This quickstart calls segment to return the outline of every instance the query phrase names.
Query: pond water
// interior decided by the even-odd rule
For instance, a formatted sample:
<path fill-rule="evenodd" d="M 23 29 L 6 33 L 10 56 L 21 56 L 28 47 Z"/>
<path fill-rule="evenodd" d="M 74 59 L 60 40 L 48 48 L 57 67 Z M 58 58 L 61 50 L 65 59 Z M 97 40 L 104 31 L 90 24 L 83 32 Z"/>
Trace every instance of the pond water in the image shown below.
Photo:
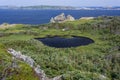
<path fill-rule="evenodd" d="M 45 45 L 52 47 L 61 48 L 67 48 L 80 46 L 87 45 L 95 42 L 91 39 L 86 37 L 74 37 L 70 38 L 56 37 L 48 37 L 44 38 L 34 38 L 40 41 Z"/>

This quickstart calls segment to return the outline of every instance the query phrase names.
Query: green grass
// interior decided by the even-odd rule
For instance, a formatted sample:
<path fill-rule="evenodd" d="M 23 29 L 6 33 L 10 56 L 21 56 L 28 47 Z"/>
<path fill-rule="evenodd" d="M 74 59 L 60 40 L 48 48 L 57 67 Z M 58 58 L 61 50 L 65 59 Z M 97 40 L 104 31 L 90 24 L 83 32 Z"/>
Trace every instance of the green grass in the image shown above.
<path fill-rule="evenodd" d="M 80 60 L 84 57 L 79 57 L 82 56 L 89 57 L 91 58 L 96 57 L 96 59 L 102 56 L 100 55 L 104 53 L 99 52 L 98 54 L 98 50 L 102 50 L 103 49 L 99 46 L 106 46 L 106 41 L 102 41 L 97 38 L 100 36 L 94 37 L 93 35 L 85 33 L 80 33 L 80 32 L 76 30 L 77 31 L 68 31 L 64 32 L 64 33 L 58 30 L 49 30 L 41 33 L 44 33 L 41 35 L 46 36 L 48 32 L 50 36 L 51 35 L 66 35 L 70 35 L 85 36 L 90 38 L 94 40 L 96 42 L 87 46 L 83 46 L 74 48 L 70 48 L 62 49 L 52 48 L 44 45 L 38 41 L 34 40 L 31 39 L 31 38 L 24 36 L 17 36 L 13 35 L 8 37 L 5 39 L 4 37 L 3 40 L 8 40 L 7 39 L 7 38 L 11 41 L 5 42 L 3 41 L 7 47 L 10 47 L 14 49 L 19 50 L 23 52 L 23 54 L 25 54 L 32 57 L 37 63 L 41 65 L 41 66 L 45 71 L 49 77 L 54 77 L 58 75 L 60 75 L 67 72 L 68 71 L 80 70 L 84 70 L 86 71 L 87 65 L 89 66 L 91 65 L 91 69 L 90 67 L 89 72 L 95 65 L 88 59 L 83 60 L 84 64 L 83 62 L 82 65 L 78 65 L 82 60 Z M 86 64 L 86 60 L 87 61 L 89 61 L 88 63 L 92 63 L 93 64 Z M 84 67 L 85 65 L 86 67 Z M 14 37 L 16 38 L 13 38 Z M 67 61 L 64 61 L 65 60 Z M 69 64 L 66 64 L 67 63 Z M 97 69 L 96 70 L 97 72 Z"/>
<path fill-rule="evenodd" d="M 4 42 L 5 41 L 9 41 L 22 40 L 28 40 L 33 38 L 32 34 L 31 36 L 29 35 L 21 35 L 17 34 L 19 35 L 13 35 L 2 37 L 0 39 L 1 43 L 3 41 Z"/>
<path fill-rule="evenodd" d="M 62 79 L 65 80 L 111 80 L 109 78 L 105 77 L 104 77 L 98 73 L 85 72 L 79 71 L 71 71 L 73 72 L 68 72 L 68 73 L 63 75 Z M 74 76 L 73 77 L 73 75 L 74 75 Z M 93 78 L 93 76 L 94 76 L 94 77 Z"/>
<path fill-rule="evenodd" d="M 25 63 L 20 61 L 16 59 L 16 61 L 14 62 L 16 62 L 18 67 L 16 68 L 11 67 L 13 60 L 12 61 L 12 56 L 11 55 L 7 53 L 7 49 L 3 46 L 5 45 L 0 44 L 0 79 L 4 76 L 6 75 L 6 80 L 39 80 L 35 74 L 34 73 L 31 67 Z"/>
<path fill-rule="evenodd" d="M 40 65 L 43 70 L 44 70 L 48 77 L 54 77 L 59 75 L 63 75 L 63 80 L 103 80 L 98 77 L 103 74 L 106 78 L 107 76 L 106 80 L 118 80 L 120 79 L 119 75 L 120 75 L 119 69 L 120 70 L 119 60 L 119 56 L 120 50 L 116 49 L 113 48 L 120 45 L 120 35 L 117 35 L 112 32 L 110 32 L 110 22 L 104 24 L 102 19 L 96 19 L 92 20 L 79 20 L 72 22 L 60 23 L 59 25 L 58 23 L 54 24 L 47 24 L 43 26 L 34 26 L 34 27 L 26 25 L 21 27 L 16 27 L 5 30 L 0 30 L 4 36 L 0 37 L 0 42 L 5 45 L 6 48 L 12 48 L 16 50 L 20 51 L 24 54 L 32 57 L 36 62 L 36 63 Z M 46 37 L 48 36 L 58 36 L 65 37 L 78 36 L 82 36 L 90 38 L 94 40 L 95 42 L 86 46 L 73 47 L 69 48 L 59 48 L 49 47 L 38 41 L 33 38 L 39 38 Z M 31 71 L 29 67 L 26 68 L 24 67 L 28 65 L 20 65 L 22 70 L 23 69 L 25 68 L 25 72 L 23 71 L 26 74 L 27 69 L 30 73 Z M 64 31 L 61 30 L 64 28 L 69 28 L 68 30 Z M 108 26 L 104 28 L 103 27 L 99 27 L 99 25 L 106 26 L 104 25 Z M 29 74 L 29 76 L 33 77 L 33 74 Z M 44 27 L 48 27 L 47 29 L 43 29 Z M 14 77 L 13 80 L 17 80 Z M 32 78 L 30 79 L 32 80 L 36 80 Z M 118 26 L 117 30 L 120 29 Z M 28 79 L 29 80 L 30 78 L 26 78 L 26 80 Z M 119 26 L 118 22 L 116 24 Z M 23 62 L 20 63 L 23 64 Z M 25 75 L 22 76 L 25 77 Z"/>

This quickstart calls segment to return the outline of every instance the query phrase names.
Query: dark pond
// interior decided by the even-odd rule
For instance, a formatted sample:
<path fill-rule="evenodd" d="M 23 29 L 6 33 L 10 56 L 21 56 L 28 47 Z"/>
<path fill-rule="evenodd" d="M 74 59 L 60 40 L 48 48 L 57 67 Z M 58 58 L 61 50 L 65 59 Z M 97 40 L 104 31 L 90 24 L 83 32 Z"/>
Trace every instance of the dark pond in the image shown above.
<path fill-rule="evenodd" d="M 45 45 L 52 47 L 60 48 L 64 48 L 75 47 L 80 46 L 87 45 L 91 43 L 95 43 L 94 42 L 92 39 L 85 37 L 74 37 L 70 38 L 56 37 L 48 37 L 44 38 L 34 38 L 40 41 Z"/>

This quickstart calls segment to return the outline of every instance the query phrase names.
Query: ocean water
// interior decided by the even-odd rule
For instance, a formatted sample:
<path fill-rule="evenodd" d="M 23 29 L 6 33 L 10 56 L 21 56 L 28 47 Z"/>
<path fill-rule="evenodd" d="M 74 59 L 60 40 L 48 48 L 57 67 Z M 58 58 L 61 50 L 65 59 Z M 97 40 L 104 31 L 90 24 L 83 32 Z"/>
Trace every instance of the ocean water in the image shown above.
<path fill-rule="evenodd" d="M 4 23 L 17 24 L 41 24 L 48 23 L 50 21 L 51 17 L 53 17 L 59 14 L 64 13 L 66 14 L 64 15 L 68 15 L 69 14 L 73 16 L 74 17 L 76 18 L 74 19 L 78 19 L 82 17 L 94 17 L 106 15 L 107 16 L 120 16 L 120 10 L 16 10 L 4 9 L 0 9 L 0 24 Z"/>

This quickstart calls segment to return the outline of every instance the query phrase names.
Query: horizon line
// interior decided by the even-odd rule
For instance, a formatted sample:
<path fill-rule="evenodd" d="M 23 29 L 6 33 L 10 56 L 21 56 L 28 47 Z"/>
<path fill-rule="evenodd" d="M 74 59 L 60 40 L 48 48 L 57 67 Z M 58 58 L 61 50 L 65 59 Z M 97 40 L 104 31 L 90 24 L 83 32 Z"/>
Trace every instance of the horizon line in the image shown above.
<path fill-rule="evenodd" d="M 63 7 L 61 6 L 66 7 L 120 7 L 120 6 L 76 6 L 64 5 L 20 5 L 22 6 L 14 5 L 0 5 L 0 7 L 5 6 L 9 6 L 7 7 L 11 6 L 16 7 L 21 7 L 34 6 L 58 6 Z"/>

